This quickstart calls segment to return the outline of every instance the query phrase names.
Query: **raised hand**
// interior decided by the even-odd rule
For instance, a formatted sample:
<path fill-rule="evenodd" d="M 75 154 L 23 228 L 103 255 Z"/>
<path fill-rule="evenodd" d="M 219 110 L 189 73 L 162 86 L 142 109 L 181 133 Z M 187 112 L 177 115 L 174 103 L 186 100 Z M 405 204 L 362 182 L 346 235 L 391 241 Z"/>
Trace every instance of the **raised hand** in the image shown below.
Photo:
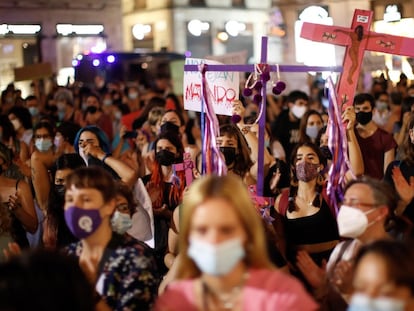
<path fill-rule="evenodd" d="M 392 168 L 392 178 L 394 182 L 395 188 L 399 195 L 402 200 L 407 204 L 411 202 L 414 197 L 414 176 L 410 176 L 410 180 L 408 183 L 407 181 L 403 175 L 400 168 L 396 166 Z"/>

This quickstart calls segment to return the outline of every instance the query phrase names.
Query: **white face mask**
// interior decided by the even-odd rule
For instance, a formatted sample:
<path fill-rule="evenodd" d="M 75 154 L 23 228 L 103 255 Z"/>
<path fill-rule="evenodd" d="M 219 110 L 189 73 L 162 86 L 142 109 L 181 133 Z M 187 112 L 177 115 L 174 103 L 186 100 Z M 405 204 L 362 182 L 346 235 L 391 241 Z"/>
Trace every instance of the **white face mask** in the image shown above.
<path fill-rule="evenodd" d="M 307 111 L 307 107 L 305 106 L 292 105 L 294 106 L 291 109 L 292 113 L 297 119 L 301 119 L 306 112 Z"/>
<path fill-rule="evenodd" d="M 385 126 L 388 121 L 389 117 L 390 117 L 390 113 L 385 112 L 381 114 L 380 113 L 379 111 L 374 111 L 372 119 L 378 126 Z"/>
<path fill-rule="evenodd" d="M 199 269 L 204 273 L 218 276 L 227 274 L 234 268 L 237 263 L 245 257 L 245 251 L 241 241 L 239 238 L 229 240 L 216 244 L 212 244 L 196 239 L 190 239 L 190 244 L 188 250 L 188 256 L 193 259 Z"/>
<path fill-rule="evenodd" d="M 128 96 L 129 99 L 133 100 L 137 98 L 138 98 L 138 93 L 129 93 Z"/>
<path fill-rule="evenodd" d="M 404 311 L 405 305 L 404 307 L 404 302 L 398 299 L 386 297 L 375 297 L 377 298 L 370 297 L 364 294 L 354 294 L 351 300 L 347 311 Z"/>
<path fill-rule="evenodd" d="M 122 213 L 117 210 L 116 210 L 113 215 L 111 219 L 111 224 L 113 231 L 121 235 L 128 231 L 132 226 L 132 220 L 130 215 L 125 213 Z"/>
<path fill-rule="evenodd" d="M 339 233 L 340 237 L 357 238 L 365 232 L 369 225 L 367 215 L 372 212 L 377 208 L 373 208 L 365 213 L 359 209 L 351 206 L 342 205 L 337 216 L 337 221 Z"/>
<path fill-rule="evenodd" d="M 85 155 L 85 154 L 82 147 L 79 147 L 79 154 L 83 159 L 85 162 L 87 166 L 88 164 L 88 162 L 89 156 Z"/>

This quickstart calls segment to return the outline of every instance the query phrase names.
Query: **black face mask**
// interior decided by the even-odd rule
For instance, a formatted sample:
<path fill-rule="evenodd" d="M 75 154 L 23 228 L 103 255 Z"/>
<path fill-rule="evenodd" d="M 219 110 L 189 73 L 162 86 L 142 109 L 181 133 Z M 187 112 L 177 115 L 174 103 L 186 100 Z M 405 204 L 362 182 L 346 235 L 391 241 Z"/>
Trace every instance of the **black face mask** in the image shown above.
<path fill-rule="evenodd" d="M 0 175 L 2 175 L 3 171 L 3 167 L 4 166 L 0 165 Z"/>
<path fill-rule="evenodd" d="M 65 186 L 63 185 L 55 185 L 54 188 L 57 195 L 58 196 L 62 198 L 64 197 L 65 193 Z"/>
<path fill-rule="evenodd" d="M 87 107 L 85 111 L 86 113 L 95 114 L 98 110 L 98 108 L 94 106 L 91 106 Z"/>
<path fill-rule="evenodd" d="M 321 145 L 320 150 L 324 157 L 328 160 L 332 160 L 332 154 L 328 146 L 322 146 Z"/>
<path fill-rule="evenodd" d="M 235 161 L 236 157 L 236 148 L 234 147 L 220 147 L 220 152 L 224 155 L 225 159 L 225 162 L 227 166 L 231 165 Z"/>
<path fill-rule="evenodd" d="M 172 132 L 176 133 L 177 135 L 179 132 L 179 126 L 171 122 L 165 122 L 165 123 L 161 125 L 160 130 L 161 133 Z"/>
<path fill-rule="evenodd" d="M 164 149 L 157 152 L 156 151 L 155 157 L 156 161 L 161 165 L 165 166 L 169 166 L 175 163 L 176 159 L 175 154 L 165 149 Z"/>
<path fill-rule="evenodd" d="M 361 125 L 365 125 L 371 121 L 372 119 L 372 111 L 368 112 L 361 112 L 363 111 L 356 113 L 356 118 L 357 122 L 361 124 Z"/>

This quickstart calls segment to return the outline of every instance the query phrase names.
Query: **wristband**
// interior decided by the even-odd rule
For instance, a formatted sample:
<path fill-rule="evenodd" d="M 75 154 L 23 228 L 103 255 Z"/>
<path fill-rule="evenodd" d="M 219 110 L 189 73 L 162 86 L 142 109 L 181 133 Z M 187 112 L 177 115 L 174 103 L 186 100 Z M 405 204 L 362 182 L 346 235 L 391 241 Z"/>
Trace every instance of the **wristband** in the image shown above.
<path fill-rule="evenodd" d="M 102 158 L 102 162 L 105 163 L 105 160 L 109 157 L 113 155 L 110 153 L 106 153 L 104 157 Z"/>

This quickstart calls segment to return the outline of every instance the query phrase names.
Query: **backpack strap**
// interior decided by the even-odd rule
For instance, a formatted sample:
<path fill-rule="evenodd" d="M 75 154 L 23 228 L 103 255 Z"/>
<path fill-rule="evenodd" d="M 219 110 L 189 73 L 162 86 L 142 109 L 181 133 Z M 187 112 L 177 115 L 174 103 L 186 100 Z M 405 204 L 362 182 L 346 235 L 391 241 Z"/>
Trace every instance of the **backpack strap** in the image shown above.
<path fill-rule="evenodd" d="M 283 189 L 280 195 L 278 210 L 279 208 L 279 214 L 283 216 L 284 218 L 286 215 L 286 213 L 288 209 L 289 199 L 289 189 Z"/>

